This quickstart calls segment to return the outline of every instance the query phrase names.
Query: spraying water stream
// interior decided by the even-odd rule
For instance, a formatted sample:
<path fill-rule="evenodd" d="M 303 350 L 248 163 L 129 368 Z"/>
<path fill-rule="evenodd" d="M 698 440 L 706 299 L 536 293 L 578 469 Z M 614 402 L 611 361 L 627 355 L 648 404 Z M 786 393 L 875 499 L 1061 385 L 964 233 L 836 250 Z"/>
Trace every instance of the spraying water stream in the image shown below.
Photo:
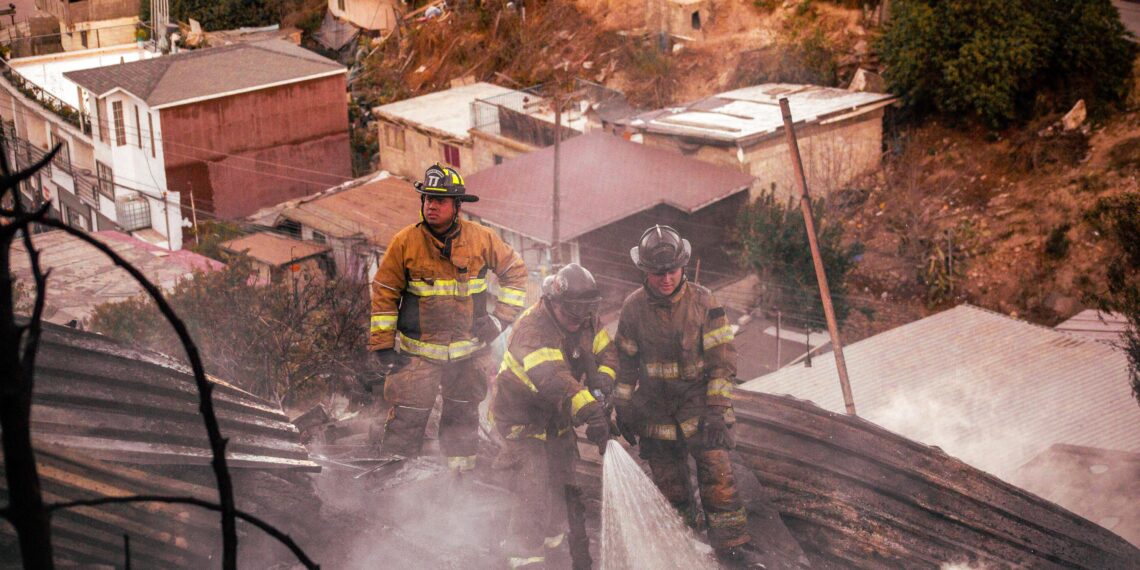
<path fill-rule="evenodd" d="M 717 566 L 708 553 L 701 551 L 692 531 L 685 525 L 676 511 L 622 446 L 612 439 L 608 444 L 603 463 L 603 478 L 601 569 L 606 570 L 657 570 L 674 568 L 716 570 Z"/>

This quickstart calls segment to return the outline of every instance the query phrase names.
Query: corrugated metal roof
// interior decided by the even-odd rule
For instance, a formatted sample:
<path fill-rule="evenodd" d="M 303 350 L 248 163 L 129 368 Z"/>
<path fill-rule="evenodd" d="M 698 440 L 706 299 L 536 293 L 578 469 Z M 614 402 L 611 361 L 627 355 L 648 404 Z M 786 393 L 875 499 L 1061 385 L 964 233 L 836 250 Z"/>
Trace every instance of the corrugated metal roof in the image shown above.
<path fill-rule="evenodd" d="M 201 568 L 210 566 L 210 557 L 217 552 L 220 537 L 217 513 L 189 505 L 154 503 L 136 503 L 126 505 L 76 508 L 59 511 L 52 515 L 52 542 L 56 562 L 71 565 L 87 564 L 120 565 L 123 560 L 123 533 L 130 535 L 132 565 L 149 568 Z M 55 446 L 36 444 L 36 461 L 45 501 L 55 503 L 119 496 L 141 495 L 183 496 L 216 502 L 217 490 L 123 465 L 95 460 L 83 453 Z M 0 529 L 0 540 L 15 540 L 14 534 L 9 524 Z M 7 495 L 6 485 L 0 477 L 0 494 Z M 4 468 L 0 457 L 0 474 Z"/>
<path fill-rule="evenodd" d="M 569 240 L 660 204 L 666 204 L 690 213 L 747 189 L 753 178 L 737 170 L 682 156 L 670 151 L 630 142 L 602 132 L 595 132 L 567 140 L 560 145 L 560 240 Z M 465 210 L 493 224 L 547 243 L 552 242 L 552 223 L 553 146 L 506 161 L 465 178 L 468 192 L 480 197 L 480 201 L 464 205 Z"/>
<path fill-rule="evenodd" d="M 818 122 L 832 116 L 862 110 L 869 111 L 894 101 L 895 97 L 889 94 L 859 92 L 808 85 L 778 84 L 762 84 L 726 92 L 680 107 L 663 109 L 642 114 L 632 118 L 629 124 L 635 128 L 657 133 L 730 141 L 776 133 L 784 127 L 778 101 L 782 97 L 788 97 L 794 120 L 798 124 Z"/>
<path fill-rule="evenodd" d="M 1090 309 L 1081 312 L 1055 327 L 1057 330 L 1100 341 L 1112 343 L 1120 342 L 1128 326 L 1127 320 L 1123 315 L 1116 313 L 1102 313 L 1094 309 Z"/>
<path fill-rule="evenodd" d="M 964 305 L 863 340 L 844 348 L 858 415 L 920 442 L 940 446 L 951 454 L 1002 477 L 1055 443 L 1133 452 L 1140 452 L 1140 409 L 1130 392 L 1126 357 L 1111 346 L 1017 320 L 972 306 Z M 744 390 L 793 395 L 834 411 L 844 410 L 834 358 L 815 358 L 813 368 L 793 366 L 742 384 Z"/>
<path fill-rule="evenodd" d="M 100 97 L 119 88 L 143 100 L 152 107 L 165 106 L 298 81 L 315 77 L 346 72 L 344 66 L 284 40 L 274 39 L 257 42 L 241 43 L 179 53 L 151 59 L 96 68 L 65 72 L 65 77 Z"/>
<path fill-rule="evenodd" d="M 142 293 L 142 288 L 100 251 L 63 232 L 55 231 L 36 235 L 32 241 L 41 254 L 41 263 L 45 269 L 51 269 L 45 320 L 58 324 L 64 324 L 73 319 L 86 320 L 99 304 L 122 301 Z M 225 267 L 221 263 L 186 250 L 170 252 L 121 233 L 110 231 L 104 231 L 91 234 L 140 270 L 163 289 L 172 287 L 180 280 L 191 278 L 195 270 L 210 271 Z M 31 269 L 21 240 L 13 244 L 12 271 L 18 280 L 30 284 Z"/>
<path fill-rule="evenodd" d="M 478 82 L 472 84 L 453 88 L 376 107 L 373 111 L 383 117 L 398 119 L 435 130 L 462 140 L 469 139 L 468 131 L 472 126 L 471 104 L 475 101 L 514 92 L 510 89 L 485 82 Z"/>
<path fill-rule="evenodd" d="M 295 261 L 303 260 L 330 251 L 331 247 L 298 240 L 267 232 L 256 232 L 221 244 L 222 248 L 231 253 L 244 253 L 254 259 L 275 267 L 280 267 Z"/>
<path fill-rule="evenodd" d="M 419 196 L 409 182 L 398 178 L 386 177 L 365 182 L 302 199 L 282 207 L 276 216 L 299 223 L 333 237 L 341 238 L 362 237 L 379 247 L 386 247 L 396 233 L 406 226 L 419 220 L 420 203 Z"/>
<path fill-rule="evenodd" d="M 188 367 L 168 356 L 127 346 L 109 338 L 48 324 L 44 330 L 37 367 L 32 428 L 34 441 L 82 452 L 87 457 L 141 464 L 207 465 L 211 457 L 205 429 L 198 411 L 198 393 Z M 320 466 L 310 461 L 296 429 L 278 406 L 213 377 L 215 385 L 214 400 L 223 435 L 230 439 L 227 456 L 232 467 L 318 471 Z"/>

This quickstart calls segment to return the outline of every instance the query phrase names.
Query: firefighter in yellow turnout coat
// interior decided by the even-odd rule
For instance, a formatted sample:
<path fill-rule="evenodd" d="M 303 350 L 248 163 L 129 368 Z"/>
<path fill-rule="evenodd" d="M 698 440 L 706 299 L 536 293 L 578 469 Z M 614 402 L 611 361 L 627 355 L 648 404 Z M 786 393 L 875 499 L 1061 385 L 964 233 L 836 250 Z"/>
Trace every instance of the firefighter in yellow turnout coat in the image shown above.
<path fill-rule="evenodd" d="M 510 477 L 514 501 L 508 532 L 507 551 L 509 568 L 550 568 L 562 566 L 555 560 L 566 555 L 564 544 L 568 525 L 563 488 L 573 481 L 574 464 L 578 456 L 574 425 L 587 423 L 586 438 L 602 447 L 610 436 L 610 423 L 603 406 L 591 393 L 608 394 L 613 386 L 617 355 L 608 335 L 597 323 L 596 314 L 601 297 L 592 274 L 573 263 L 543 281 L 543 300 L 528 309 L 515 325 L 495 385 L 490 409 L 493 422 L 507 443 L 495 467 L 511 470 Z"/>
<path fill-rule="evenodd" d="M 641 457 L 649 463 L 655 484 L 693 527 L 701 519 L 690 484 L 689 455 L 695 460 L 700 498 L 711 544 L 721 562 L 738 567 L 759 566 L 754 552 L 743 547 L 752 540 L 747 531 L 747 516 L 737 489 L 729 452 L 734 445 L 730 428 L 734 421 L 731 397 L 736 373 L 736 355 L 731 328 L 724 309 L 706 288 L 685 281 L 684 268 L 691 255 L 691 245 L 669 226 L 655 226 L 645 232 L 639 244 L 630 251 L 634 263 L 646 273 L 645 285 L 628 296 L 621 310 L 616 340 L 621 360 L 614 397 L 619 429 L 630 442 L 640 438 Z"/>
<path fill-rule="evenodd" d="M 525 304 L 526 271 L 523 260 L 492 231 L 476 223 L 458 218 L 460 203 L 478 199 L 466 193 L 461 175 L 453 169 L 436 165 L 426 170 L 424 182 L 415 184 L 422 200 L 422 221 L 400 231 L 390 242 L 371 285 L 371 323 L 369 345 L 383 369 L 389 370 L 383 393 L 390 406 L 380 452 L 407 457 L 419 455 L 431 410 L 442 387 L 443 404 L 440 429 L 440 447 L 452 470 L 465 471 L 474 467 L 478 424 L 477 404 L 486 396 L 488 382 L 485 346 L 498 336 L 504 324 L 513 321 Z M 499 278 L 500 292 L 493 313 L 487 311 L 489 272 Z"/>

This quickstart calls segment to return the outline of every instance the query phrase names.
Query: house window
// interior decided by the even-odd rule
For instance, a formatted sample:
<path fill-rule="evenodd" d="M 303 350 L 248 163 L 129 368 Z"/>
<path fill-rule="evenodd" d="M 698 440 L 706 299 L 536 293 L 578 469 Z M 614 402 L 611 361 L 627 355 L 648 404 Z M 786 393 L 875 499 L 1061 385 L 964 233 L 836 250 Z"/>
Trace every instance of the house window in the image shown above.
<path fill-rule="evenodd" d="M 150 142 L 151 150 L 152 154 L 152 158 L 156 158 L 156 151 L 154 131 L 153 124 L 153 116 L 149 111 L 147 114 L 148 118 L 148 122 Z"/>
<path fill-rule="evenodd" d="M 697 30 L 701 30 L 701 20 L 699 11 L 694 11 L 691 15 L 691 23 L 692 29 Z"/>
<path fill-rule="evenodd" d="M 116 144 L 121 146 L 126 144 L 125 122 L 122 102 L 117 101 L 112 103 L 112 107 L 115 132 L 115 140 Z"/>
<path fill-rule="evenodd" d="M 88 231 L 90 231 L 90 222 L 87 216 L 75 211 L 74 209 L 70 209 L 66 213 L 68 225 Z"/>
<path fill-rule="evenodd" d="M 338 0 L 338 6 L 339 10 L 343 12 L 346 11 L 346 0 Z"/>
<path fill-rule="evenodd" d="M 457 168 L 461 168 L 459 151 L 458 147 L 448 144 L 442 144 L 443 152 L 443 159 L 445 163 Z"/>
<path fill-rule="evenodd" d="M 49 133 L 50 142 L 50 146 L 53 147 L 58 144 L 61 147 L 53 159 L 54 165 L 66 173 L 70 174 L 70 159 L 68 141 L 60 138 L 53 133 Z"/>
<path fill-rule="evenodd" d="M 96 172 L 97 182 L 96 186 L 100 194 L 114 199 L 114 190 L 113 171 L 109 166 L 96 160 Z"/>
<path fill-rule="evenodd" d="M 142 132 L 139 109 L 137 105 L 134 105 L 135 122 L 136 126 L 137 136 L 137 145 L 139 149 L 143 148 L 143 141 Z"/>
<path fill-rule="evenodd" d="M 505 159 L 503 156 L 497 154 L 493 154 L 493 161 L 494 165 L 499 165 L 503 163 Z"/>
<path fill-rule="evenodd" d="M 405 133 L 403 128 L 390 125 L 384 125 L 385 144 L 389 147 L 402 151 L 406 149 Z"/>
<path fill-rule="evenodd" d="M 106 100 L 102 98 L 98 98 L 96 103 L 99 134 L 100 142 L 107 142 L 107 129 L 108 131 Z"/>
<path fill-rule="evenodd" d="M 323 233 L 316 231 L 312 231 L 312 241 L 319 244 L 327 244 L 327 236 Z"/>

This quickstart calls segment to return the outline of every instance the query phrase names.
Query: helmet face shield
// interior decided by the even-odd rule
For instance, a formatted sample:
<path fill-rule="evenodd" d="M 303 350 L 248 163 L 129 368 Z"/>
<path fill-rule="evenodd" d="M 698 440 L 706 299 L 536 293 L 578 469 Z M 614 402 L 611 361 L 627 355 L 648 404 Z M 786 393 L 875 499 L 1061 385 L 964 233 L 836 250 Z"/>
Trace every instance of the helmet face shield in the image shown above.
<path fill-rule="evenodd" d="M 602 300 L 602 296 L 594 278 L 589 271 L 577 264 L 570 264 L 544 280 L 542 287 L 543 296 L 567 318 L 576 324 L 581 323 L 597 315 Z"/>
<path fill-rule="evenodd" d="M 584 322 L 596 316 L 600 303 L 600 298 L 584 300 L 565 299 L 557 303 L 562 312 L 568 317 L 578 323 Z"/>

